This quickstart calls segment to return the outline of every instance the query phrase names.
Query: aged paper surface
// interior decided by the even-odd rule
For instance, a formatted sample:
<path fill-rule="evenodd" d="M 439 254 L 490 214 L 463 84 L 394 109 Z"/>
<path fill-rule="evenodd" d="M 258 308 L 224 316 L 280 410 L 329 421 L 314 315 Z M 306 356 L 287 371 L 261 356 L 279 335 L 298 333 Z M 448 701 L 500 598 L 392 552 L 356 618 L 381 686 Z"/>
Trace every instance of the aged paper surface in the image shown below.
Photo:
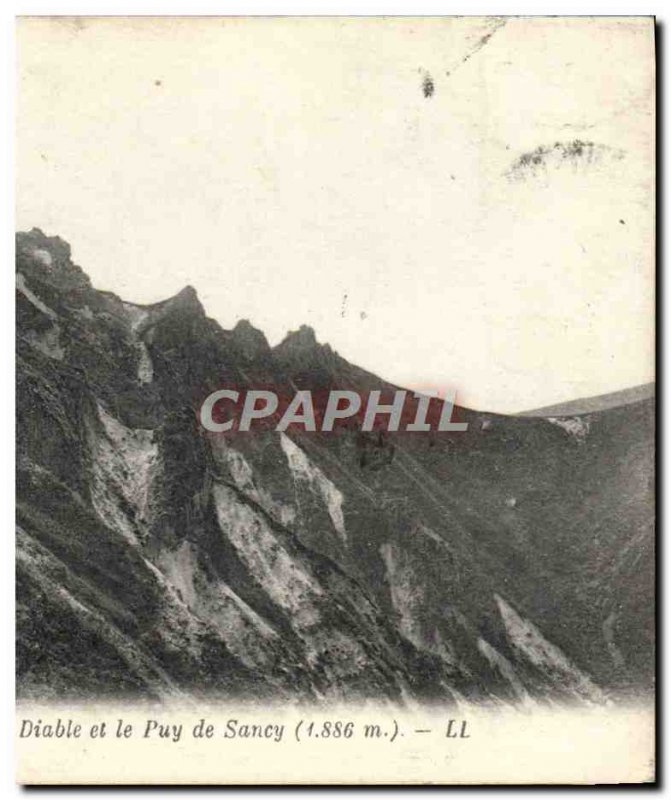
<path fill-rule="evenodd" d="M 216 18 L 28 17 L 18 20 L 17 207 L 17 781 L 29 784 L 617 784 L 655 781 L 654 295 L 655 63 L 653 19 L 641 17 Z"/>

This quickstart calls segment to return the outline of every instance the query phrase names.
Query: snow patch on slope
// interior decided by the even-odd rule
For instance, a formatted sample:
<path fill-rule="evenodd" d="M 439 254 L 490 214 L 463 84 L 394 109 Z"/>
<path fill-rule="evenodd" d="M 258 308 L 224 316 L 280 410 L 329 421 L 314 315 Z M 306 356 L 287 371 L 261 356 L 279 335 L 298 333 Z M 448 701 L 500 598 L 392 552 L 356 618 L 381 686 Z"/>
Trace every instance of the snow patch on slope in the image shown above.
<path fill-rule="evenodd" d="M 277 633 L 223 581 L 209 581 L 200 568 L 192 544 L 186 541 L 173 551 L 162 551 L 157 560 L 158 566 L 146 561 L 168 594 L 174 606 L 181 606 L 183 611 L 179 618 L 185 613 L 199 624 L 205 623 L 224 641 L 230 652 L 251 668 L 264 668 L 271 664 L 274 656 L 272 647 L 268 647 L 268 642 L 277 638 Z"/>
<path fill-rule="evenodd" d="M 478 650 L 487 660 L 491 666 L 501 674 L 508 682 L 515 692 L 519 700 L 526 704 L 531 702 L 530 696 L 517 676 L 511 663 L 497 650 L 484 639 L 479 637 L 477 641 Z"/>
<path fill-rule="evenodd" d="M 53 359 L 62 361 L 66 352 L 60 343 L 60 326 L 55 322 L 47 331 L 40 333 L 30 330 L 26 332 L 25 339 L 34 347 L 48 357 Z"/>
<path fill-rule="evenodd" d="M 295 521 L 296 511 L 294 507 L 275 500 L 269 493 L 258 486 L 252 468 L 241 453 L 228 445 L 223 437 L 212 437 L 211 442 L 214 455 L 225 465 L 235 486 L 245 495 L 262 507 L 268 514 L 279 521 L 282 525 L 289 526 Z"/>
<path fill-rule="evenodd" d="M 393 607 L 398 617 L 398 628 L 403 637 L 420 649 L 434 654 L 450 665 L 454 665 L 457 660 L 437 629 L 427 635 L 421 621 L 425 599 L 418 580 L 407 560 L 404 564 L 403 553 L 398 546 L 388 542 L 381 545 L 379 549 L 386 569 L 386 575 Z M 443 543 L 437 536 L 436 541 Z"/>
<path fill-rule="evenodd" d="M 579 442 L 583 442 L 586 438 L 590 429 L 590 424 L 588 419 L 581 417 L 572 417 L 566 418 L 552 417 L 548 417 L 547 421 L 554 425 L 560 427 Z"/>
<path fill-rule="evenodd" d="M 16 275 L 16 287 L 24 296 L 27 300 L 39 310 L 50 318 L 55 320 L 57 318 L 57 314 L 43 303 L 41 299 L 30 290 L 25 281 L 25 277 L 20 271 Z"/>
<path fill-rule="evenodd" d="M 314 598 L 323 594 L 320 586 L 310 573 L 282 546 L 265 517 L 240 499 L 234 490 L 222 484 L 214 484 L 213 491 L 216 513 L 220 528 L 234 546 L 251 573 L 276 604 L 290 613 L 295 626 L 302 628 L 312 625 L 318 621 L 318 613 L 313 603 Z"/>
<path fill-rule="evenodd" d="M 58 360 L 63 360 L 65 351 L 60 342 L 60 327 L 57 322 L 57 314 L 43 303 L 41 299 L 30 290 L 25 281 L 24 275 L 19 272 L 16 276 L 16 288 L 32 305 L 51 320 L 51 324 L 46 331 L 26 330 L 24 334 L 24 339 L 47 357 Z"/>
<path fill-rule="evenodd" d="M 302 655 L 308 668 L 319 670 L 320 686 L 325 681 L 327 694 L 332 701 L 346 701 L 349 683 L 360 681 L 362 675 L 373 663 L 365 647 L 358 637 L 322 618 L 319 605 L 325 598 L 324 591 L 308 565 L 296 554 L 291 551 L 291 544 L 283 542 L 282 533 L 275 533 L 270 516 L 251 505 L 234 489 L 224 484 L 214 484 L 213 494 L 217 516 L 221 530 L 235 548 L 251 574 L 273 602 L 287 613 L 291 626 L 304 645 Z M 329 597 L 332 604 L 343 613 L 337 592 Z"/>
<path fill-rule="evenodd" d="M 347 535 L 342 508 L 343 496 L 339 489 L 310 461 L 304 451 L 282 432 L 280 435 L 281 445 L 287 459 L 290 468 L 295 478 L 307 482 L 312 490 L 319 494 L 325 504 L 334 527 L 345 544 L 347 540 Z"/>
<path fill-rule="evenodd" d="M 140 306 L 138 306 L 132 303 L 122 302 L 122 305 L 128 321 L 133 332 L 137 332 L 137 331 L 141 324 L 147 320 L 149 316 L 149 310 Z"/>
<path fill-rule="evenodd" d="M 414 612 L 418 599 L 419 588 L 412 571 L 402 565 L 397 547 L 391 543 L 384 543 L 379 548 L 385 567 L 392 605 L 398 617 L 398 627 L 403 636 L 414 644 L 421 646 L 423 639 Z"/>
<path fill-rule="evenodd" d="M 618 615 L 613 610 L 602 624 L 602 631 L 610 655 L 614 665 L 619 669 L 623 669 L 626 665 L 624 657 L 620 649 L 615 642 L 615 626 Z"/>
<path fill-rule="evenodd" d="M 194 584 L 194 575 L 197 567 L 192 545 L 185 540 L 176 550 L 162 552 L 157 560 L 161 570 L 170 583 L 177 591 L 181 599 L 187 606 L 191 607 L 195 605 L 198 597 Z"/>
<path fill-rule="evenodd" d="M 138 340 L 137 345 L 139 351 L 138 372 L 138 381 L 144 385 L 152 382 L 153 378 L 153 366 L 147 346 L 142 340 Z"/>
<path fill-rule="evenodd" d="M 152 480 L 159 466 L 158 445 L 153 442 L 153 430 L 128 428 L 110 414 L 98 403 L 98 415 L 103 430 L 90 428 L 89 433 L 92 456 L 93 483 L 92 488 L 92 501 L 95 509 L 104 522 L 119 532 L 134 545 L 146 534 L 146 525 L 150 515 L 149 503 Z"/>
<path fill-rule="evenodd" d="M 136 339 L 135 344 L 139 354 L 137 377 L 140 384 L 145 384 L 150 383 L 153 379 L 153 366 L 146 343 L 140 337 L 139 327 L 147 321 L 150 316 L 149 310 L 133 304 L 124 302 L 122 304 L 132 332 Z"/>
<path fill-rule="evenodd" d="M 51 254 L 48 250 L 40 248 L 36 248 L 29 251 L 31 256 L 40 263 L 46 268 L 51 271 L 53 264 L 53 258 Z"/>
<path fill-rule="evenodd" d="M 494 597 L 503 621 L 508 638 L 513 646 L 533 664 L 540 669 L 558 678 L 561 683 L 580 697 L 595 702 L 604 702 L 606 698 L 603 692 L 591 679 L 575 666 L 559 648 L 546 640 L 534 624 L 520 616 L 503 598 L 495 593 Z"/>
<path fill-rule="evenodd" d="M 159 562 L 167 579 L 179 590 L 180 595 L 188 606 L 197 610 L 204 610 L 201 605 L 201 601 L 207 595 L 219 595 L 232 603 L 246 620 L 251 622 L 267 636 L 277 636 L 276 632 L 246 603 L 226 584 L 222 581 L 216 581 L 211 584 L 202 573 L 197 561 L 193 545 L 186 540 L 176 551 L 162 551 Z M 211 616 L 208 612 L 206 616 Z"/>

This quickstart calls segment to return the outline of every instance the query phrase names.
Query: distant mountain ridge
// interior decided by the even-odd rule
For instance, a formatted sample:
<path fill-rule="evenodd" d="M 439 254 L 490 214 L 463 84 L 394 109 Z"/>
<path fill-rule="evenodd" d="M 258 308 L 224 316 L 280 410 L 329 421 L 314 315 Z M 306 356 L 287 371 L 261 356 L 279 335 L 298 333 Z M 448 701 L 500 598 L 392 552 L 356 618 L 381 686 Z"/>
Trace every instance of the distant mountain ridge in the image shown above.
<path fill-rule="evenodd" d="M 605 394 L 588 397 L 551 405 L 528 411 L 518 413 L 517 416 L 570 416 L 586 414 L 627 405 L 655 397 L 655 383 L 653 382 Z"/>
<path fill-rule="evenodd" d="M 17 691 L 20 698 L 243 698 L 322 702 L 372 699 L 395 703 L 482 701 L 493 703 L 602 702 L 652 690 L 654 673 L 654 403 L 648 399 L 571 420 L 514 417 L 460 409 L 469 431 L 398 436 L 378 432 L 209 434 L 199 425 L 199 408 L 207 394 L 223 386 L 379 389 L 386 384 L 317 341 L 312 330 L 301 328 L 274 348 L 246 321 L 227 331 L 208 317 L 192 287 L 161 303 L 142 307 L 93 288 L 64 241 L 35 230 L 17 235 Z"/>

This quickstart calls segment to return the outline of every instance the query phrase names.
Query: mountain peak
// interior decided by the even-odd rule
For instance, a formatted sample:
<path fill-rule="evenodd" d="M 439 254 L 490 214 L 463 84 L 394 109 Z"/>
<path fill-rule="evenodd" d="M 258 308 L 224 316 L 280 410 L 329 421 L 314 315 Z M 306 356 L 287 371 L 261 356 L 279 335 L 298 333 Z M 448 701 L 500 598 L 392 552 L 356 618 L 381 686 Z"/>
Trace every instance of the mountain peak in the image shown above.
<path fill-rule="evenodd" d="M 282 350 L 291 351 L 313 349 L 319 346 L 314 329 L 312 327 L 302 324 L 297 331 L 289 331 L 283 340 L 277 347 Z"/>
<path fill-rule="evenodd" d="M 194 312 L 200 316 L 204 316 L 205 312 L 195 289 L 191 285 L 187 285 L 171 298 L 161 304 L 172 311 L 189 312 Z"/>
<path fill-rule="evenodd" d="M 340 384 L 339 371 L 346 362 L 342 362 L 329 344 L 322 344 L 318 341 L 314 329 L 307 325 L 301 325 L 298 330 L 289 331 L 283 340 L 274 348 L 273 352 L 277 361 L 287 373 L 291 375 L 293 380 L 302 386 L 321 387 Z"/>
<path fill-rule="evenodd" d="M 83 270 L 72 262 L 70 245 L 64 240 L 57 236 L 48 236 L 40 228 L 34 227 L 29 231 L 16 233 L 16 270 L 23 273 L 29 277 L 33 277 L 62 289 L 90 288 L 90 280 Z"/>
<path fill-rule="evenodd" d="M 231 332 L 233 341 L 247 358 L 252 359 L 261 354 L 269 351 L 270 347 L 263 332 L 253 326 L 249 320 L 245 319 L 240 319 L 236 324 Z"/>
<path fill-rule="evenodd" d="M 182 289 L 175 295 L 174 300 L 178 300 L 189 303 L 194 302 L 200 302 L 198 297 L 197 292 L 193 286 L 187 285 Z"/>

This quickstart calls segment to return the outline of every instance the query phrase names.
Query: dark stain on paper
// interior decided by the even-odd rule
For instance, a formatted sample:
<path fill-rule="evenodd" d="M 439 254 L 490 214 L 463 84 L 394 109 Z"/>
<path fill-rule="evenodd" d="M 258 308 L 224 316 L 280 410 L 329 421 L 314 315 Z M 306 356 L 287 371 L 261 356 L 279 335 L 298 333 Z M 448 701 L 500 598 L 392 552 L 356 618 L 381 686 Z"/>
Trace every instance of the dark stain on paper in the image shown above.
<path fill-rule="evenodd" d="M 435 89 L 435 85 L 433 79 L 429 73 L 425 73 L 422 83 L 422 91 L 425 98 L 433 96 Z"/>
<path fill-rule="evenodd" d="M 514 160 L 506 174 L 509 179 L 513 180 L 531 177 L 551 167 L 558 168 L 568 164 L 576 167 L 580 165 L 591 166 L 608 159 L 618 161 L 624 159 L 624 151 L 590 141 L 575 139 L 567 142 L 558 141 L 551 145 L 543 145 L 524 153 Z"/>

